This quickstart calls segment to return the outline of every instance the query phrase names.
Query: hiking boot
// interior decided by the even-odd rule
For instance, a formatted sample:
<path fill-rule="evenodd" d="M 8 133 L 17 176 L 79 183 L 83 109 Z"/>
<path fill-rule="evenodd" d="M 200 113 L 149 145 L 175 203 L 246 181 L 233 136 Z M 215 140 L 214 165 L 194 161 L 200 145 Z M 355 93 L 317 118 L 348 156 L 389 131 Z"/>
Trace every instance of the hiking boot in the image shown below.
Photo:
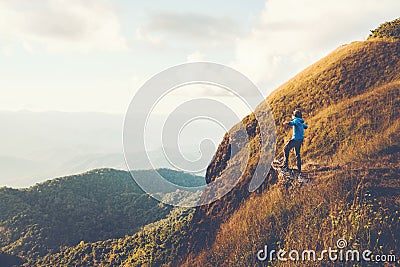
<path fill-rule="evenodd" d="M 298 183 L 302 184 L 303 183 L 307 183 L 308 181 L 308 179 L 304 178 L 300 175 L 299 175 L 297 179 Z"/>
<path fill-rule="evenodd" d="M 277 166 L 281 167 L 280 168 L 284 169 L 288 169 L 288 165 L 284 163 L 281 164 Z"/>

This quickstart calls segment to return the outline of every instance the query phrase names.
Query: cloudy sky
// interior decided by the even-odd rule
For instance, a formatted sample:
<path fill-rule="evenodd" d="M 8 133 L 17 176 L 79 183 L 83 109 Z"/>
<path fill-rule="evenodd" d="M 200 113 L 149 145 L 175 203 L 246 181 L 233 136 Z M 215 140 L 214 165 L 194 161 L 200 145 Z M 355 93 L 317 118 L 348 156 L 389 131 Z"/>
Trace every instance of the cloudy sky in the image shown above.
<path fill-rule="evenodd" d="M 164 1 L 112 0 L 0 0 L 0 110 L 14 110 L 27 109 L 37 111 L 55 110 L 64 111 L 91 111 L 117 113 L 124 113 L 135 92 L 145 80 L 167 67 L 186 62 L 202 60 L 216 62 L 232 66 L 252 79 L 260 88 L 265 95 L 303 69 L 340 45 L 358 40 L 364 40 L 372 29 L 376 28 L 380 23 L 396 18 L 400 9 L 400 1 L 396 0 L 280 0 L 254 1 L 236 0 L 227 1 L 217 0 L 174 0 Z"/>

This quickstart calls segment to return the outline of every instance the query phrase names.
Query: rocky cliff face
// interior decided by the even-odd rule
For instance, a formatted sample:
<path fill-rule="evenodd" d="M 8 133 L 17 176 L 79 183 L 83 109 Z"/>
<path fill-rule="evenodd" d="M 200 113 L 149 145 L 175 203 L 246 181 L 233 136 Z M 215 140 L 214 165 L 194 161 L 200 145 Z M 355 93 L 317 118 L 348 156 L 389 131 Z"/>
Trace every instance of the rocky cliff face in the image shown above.
<path fill-rule="evenodd" d="M 192 251 L 196 251 L 211 244 L 214 237 L 212 229 L 217 229 L 219 225 L 235 211 L 244 201 L 250 197 L 249 189 L 252 179 L 260 179 L 264 181 L 257 191 L 259 193 L 268 189 L 270 185 L 275 184 L 279 176 L 274 170 L 270 170 L 270 165 L 262 164 L 262 161 L 272 161 L 275 147 L 275 138 L 268 139 L 261 143 L 260 129 L 260 125 L 257 119 L 264 120 L 264 131 L 267 135 L 274 136 L 275 126 L 267 121 L 271 121 L 272 115 L 270 111 L 261 110 L 256 114 L 252 114 L 244 118 L 240 124 L 232 128 L 230 132 L 226 134 L 218 148 L 213 160 L 207 169 L 206 178 L 207 183 L 214 182 L 215 185 L 212 190 L 205 191 L 202 197 L 205 199 L 214 196 L 215 192 L 237 181 L 237 183 L 230 192 L 218 200 L 208 205 L 202 206 L 197 209 L 194 215 L 193 222 L 195 222 L 190 240 L 197 240 L 188 248 Z M 266 152 L 266 158 L 261 159 L 261 151 Z"/>

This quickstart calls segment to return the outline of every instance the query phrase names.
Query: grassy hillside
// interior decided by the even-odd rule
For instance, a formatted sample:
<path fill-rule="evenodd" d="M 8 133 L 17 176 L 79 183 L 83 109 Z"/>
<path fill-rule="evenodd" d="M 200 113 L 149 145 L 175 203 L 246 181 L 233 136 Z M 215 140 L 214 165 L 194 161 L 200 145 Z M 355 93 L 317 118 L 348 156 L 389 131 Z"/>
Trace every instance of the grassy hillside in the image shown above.
<path fill-rule="evenodd" d="M 248 129 L 253 129 L 250 144 L 243 153 L 251 155 L 244 174 L 236 187 L 226 196 L 214 203 L 196 210 L 192 225 L 192 238 L 200 240 L 197 245 L 192 247 L 190 259 L 185 262 L 197 262 L 198 266 L 235 265 L 234 262 L 254 262 L 254 246 L 262 247 L 264 243 L 286 246 L 293 243 L 298 238 L 287 234 L 291 231 L 297 231 L 296 235 L 304 238 L 320 247 L 325 237 L 332 236 L 331 242 L 339 235 L 349 233 L 348 237 L 368 245 L 375 247 L 370 239 L 372 234 L 383 233 L 389 235 L 399 230 L 397 218 L 392 216 L 399 210 L 398 196 L 400 185 L 398 178 L 400 145 L 399 141 L 400 107 L 400 41 L 393 39 L 372 39 L 364 42 L 357 42 L 340 47 L 329 55 L 305 70 L 273 92 L 256 110 L 259 121 L 251 114 L 242 121 Z M 279 156 L 285 140 L 290 139 L 291 132 L 281 126 L 282 122 L 289 119 L 293 110 L 300 106 L 310 127 L 306 132 L 306 139 L 303 147 L 306 175 L 316 181 L 312 189 L 299 192 L 296 196 L 279 196 L 279 190 L 272 185 L 257 201 L 253 200 L 254 196 L 246 191 L 257 164 L 265 167 L 259 156 L 261 150 L 269 147 L 260 147 L 257 124 L 267 124 L 262 115 L 268 104 L 271 109 L 277 126 L 277 156 Z M 229 158 L 230 144 L 228 138 L 237 134 L 235 126 L 220 145 L 207 173 L 207 179 L 211 181 L 223 179 L 242 168 L 238 162 L 237 156 Z M 340 212 L 342 216 L 347 216 L 342 228 L 337 231 L 337 236 L 332 235 L 333 228 L 328 228 L 326 224 L 333 223 L 332 214 Z M 381 202 L 368 204 L 374 207 L 373 211 L 363 204 L 366 200 L 362 194 L 368 186 L 371 194 L 382 198 Z M 348 218 L 356 207 L 364 217 L 357 225 L 357 231 L 351 228 Z M 396 221 L 383 221 L 372 230 L 368 224 L 377 213 L 386 211 L 385 216 Z M 398 248 L 399 237 L 380 239 L 379 246 L 387 247 L 387 251 Z M 306 224 L 315 215 L 315 228 L 305 229 L 297 219 Z M 276 208 L 267 209 L 263 206 L 267 200 L 280 205 Z M 273 181 L 274 171 L 269 171 L 267 182 Z M 332 211 L 329 203 L 339 203 Z M 324 210 L 322 214 L 315 213 L 319 209 Z M 223 262 L 228 258 L 232 261 L 227 264 Z M 356 177 L 365 171 L 363 178 Z M 219 256 L 213 253 L 218 250 Z M 353 181 L 348 185 L 345 181 Z M 329 170 L 325 174 L 322 170 Z"/>
<path fill-rule="evenodd" d="M 75 245 L 82 241 L 87 242 L 123 237 L 135 233 L 143 226 L 163 218 L 170 212 L 171 207 L 161 204 L 144 193 L 134 182 L 128 172 L 109 169 L 100 169 L 77 175 L 59 178 L 35 185 L 26 189 L 0 188 L 0 246 L 2 251 L 29 259 L 33 259 L 51 252 L 55 252 L 62 246 L 68 246 Z M 161 168 L 160 172 L 167 180 L 189 186 L 204 184 L 203 178 Z M 136 171 L 134 175 L 150 176 L 149 171 Z"/>
<path fill-rule="evenodd" d="M 351 100 L 353 98 L 400 80 L 400 62 L 399 58 L 400 48 L 400 41 L 393 39 L 370 39 L 372 40 L 361 42 L 355 42 L 351 44 L 342 46 L 323 59 L 314 64 L 274 91 L 267 99 L 267 101 L 274 115 L 277 125 L 281 125 L 283 121 L 290 119 L 292 112 L 298 105 L 303 111 L 306 122 L 315 116 L 320 112 L 328 110 L 332 105 L 336 105 L 341 102 Z M 283 127 L 277 127 L 278 135 L 278 149 L 281 149 L 283 144 L 283 137 L 287 136 Z M 352 118 L 352 114 L 347 114 L 346 117 L 342 117 L 341 123 L 346 123 L 357 120 Z M 264 103 L 258 109 L 265 109 Z M 324 150 L 319 150 L 321 155 L 325 153 Z"/>
<path fill-rule="evenodd" d="M 211 247 L 202 251 L 199 256 L 187 260 L 187 266 L 257 266 L 261 263 L 256 258 L 256 252 L 267 244 L 271 250 L 283 248 L 290 250 L 315 249 L 320 252 L 323 248 L 335 247 L 337 239 L 345 238 L 350 248 L 363 250 L 368 249 L 380 254 L 394 254 L 399 251 L 400 246 L 398 234 L 400 229 L 399 181 L 398 173 L 400 168 L 392 167 L 390 171 L 345 168 L 333 171 L 321 171 L 316 174 L 315 184 L 309 187 L 300 188 L 289 194 L 284 193 L 278 186 L 274 186 L 268 191 L 261 195 L 254 195 L 233 214 L 231 218 L 222 224 Z M 302 263 L 302 266 L 332 265 L 325 261 L 320 263 L 310 262 Z M 289 263 L 275 261 L 268 263 L 275 266 L 292 266 Z M 392 185 L 397 182 L 397 186 Z"/>
<path fill-rule="evenodd" d="M 307 132 L 307 138 L 304 144 L 303 150 L 305 157 L 311 161 L 313 160 L 325 165 L 330 164 L 342 165 L 349 162 L 368 163 L 386 155 L 392 155 L 400 150 L 400 80 L 398 81 L 389 83 L 373 90 L 344 101 L 325 109 L 308 119 L 308 123 L 313 126 Z"/>
<path fill-rule="evenodd" d="M 398 18 L 392 21 L 386 22 L 382 24 L 376 29 L 371 31 L 371 33 L 369 37 L 369 39 L 374 38 L 395 38 L 400 39 L 400 18 Z"/>

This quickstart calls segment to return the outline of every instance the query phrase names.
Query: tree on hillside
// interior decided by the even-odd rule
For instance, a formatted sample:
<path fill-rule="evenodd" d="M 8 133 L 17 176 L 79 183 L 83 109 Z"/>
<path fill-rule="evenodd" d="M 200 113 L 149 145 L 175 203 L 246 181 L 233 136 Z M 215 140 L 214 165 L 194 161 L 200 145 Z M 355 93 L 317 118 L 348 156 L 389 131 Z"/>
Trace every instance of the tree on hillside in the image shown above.
<path fill-rule="evenodd" d="M 382 24 L 377 28 L 375 30 L 371 30 L 371 34 L 369 35 L 368 39 L 375 38 L 393 38 L 400 39 L 400 18 L 398 18 L 394 20 L 389 22 L 386 22 Z"/>

